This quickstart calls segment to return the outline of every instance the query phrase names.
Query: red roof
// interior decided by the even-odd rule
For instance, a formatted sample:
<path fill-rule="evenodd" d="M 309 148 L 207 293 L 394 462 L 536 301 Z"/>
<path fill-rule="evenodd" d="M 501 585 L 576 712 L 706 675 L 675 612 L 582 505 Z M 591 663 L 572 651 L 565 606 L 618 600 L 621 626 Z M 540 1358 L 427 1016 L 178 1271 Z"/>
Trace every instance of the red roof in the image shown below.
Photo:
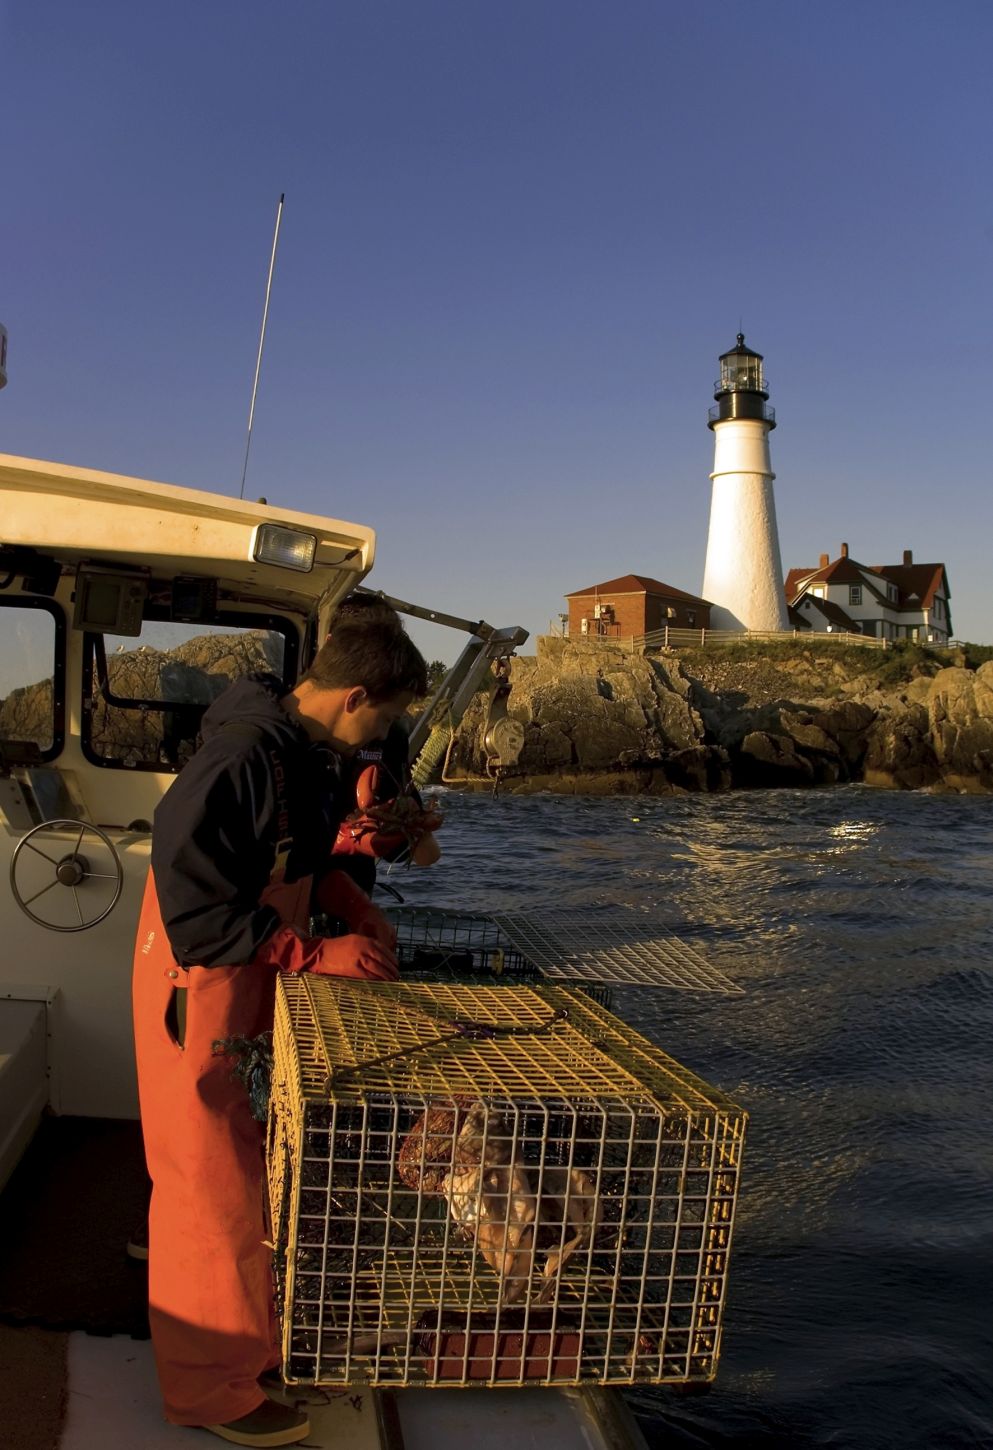
<path fill-rule="evenodd" d="M 866 566 L 862 566 L 847 556 L 843 556 L 824 567 L 811 570 L 790 570 L 787 576 L 785 591 L 788 602 L 792 602 L 800 594 L 802 589 L 814 583 L 863 585 L 873 590 L 872 582 L 865 578 L 865 574 L 875 572 Z M 886 596 L 878 595 L 882 599 Z"/>
<path fill-rule="evenodd" d="M 898 587 L 901 607 L 907 608 L 910 595 L 916 595 L 920 602 L 910 608 L 931 608 L 936 593 L 941 593 L 946 599 L 950 597 L 944 565 L 940 563 L 925 563 L 921 564 L 878 566 L 876 571 Z"/>
<path fill-rule="evenodd" d="M 785 594 L 788 602 L 792 601 L 800 592 L 801 585 L 818 573 L 817 569 L 813 567 L 806 568 L 796 568 L 789 570 L 785 582 Z"/>
<path fill-rule="evenodd" d="M 629 574 L 584 589 L 567 593 L 564 597 L 568 599 L 614 593 L 642 593 L 709 606 L 710 602 L 650 577 Z"/>
<path fill-rule="evenodd" d="M 849 557 L 843 556 L 822 568 L 792 568 L 787 575 L 785 589 L 787 601 L 793 603 L 810 584 L 816 583 L 864 585 L 883 603 L 892 608 L 912 611 L 931 607 L 936 593 L 941 592 L 945 598 L 950 598 L 944 566 L 939 563 L 869 566 L 861 565 Z M 876 587 L 867 574 L 897 585 L 900 600 L 895 604 L 889 600 L 882 589 Z M 916 596 L 915 602 L 910 602 L 912 596 Z"/>

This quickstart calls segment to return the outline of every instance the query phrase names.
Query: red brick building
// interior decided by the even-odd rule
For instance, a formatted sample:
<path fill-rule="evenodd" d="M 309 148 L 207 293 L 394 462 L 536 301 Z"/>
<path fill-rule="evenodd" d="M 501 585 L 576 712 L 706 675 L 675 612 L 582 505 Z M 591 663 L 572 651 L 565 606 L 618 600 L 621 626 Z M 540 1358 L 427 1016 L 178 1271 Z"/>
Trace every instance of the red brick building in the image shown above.
<path fill-rule="evenodd" d="M 711 603 L 649 577 L 629 574 L 564 596 L 568 604 L 568 633 L 571 638 L 597 636 L 623 638 L 650 633 L 668 626 L 678 628 L 709 628 Z"/>

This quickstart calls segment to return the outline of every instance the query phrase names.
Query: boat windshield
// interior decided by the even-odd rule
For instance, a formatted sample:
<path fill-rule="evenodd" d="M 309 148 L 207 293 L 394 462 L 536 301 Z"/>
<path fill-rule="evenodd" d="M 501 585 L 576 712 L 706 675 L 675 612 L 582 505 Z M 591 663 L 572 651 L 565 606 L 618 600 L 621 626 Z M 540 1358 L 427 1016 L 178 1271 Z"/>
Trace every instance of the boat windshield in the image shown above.
<path fill-rule="evenodd" d="M 290 689 L 296 674 L 298 633 L 290 622 L 277 616 L 236 613 L 202 626 L 146 617 L 138 638 L 87 632 L 84 645 L 84 702 L 82 744 L 85 755 L 96 764 L 162 772 L 178 770 L 195 750 L 202 713 L 234 679 L 257 670 L 274 674 Z"/>
<path fill-rule="evenodd" d="M 6 762 L 21 764 L 47 760 L 58 754 L 63 742 L 64 722 L 63 615 L 45 601 L 0 595 L 0 749 Z"/>

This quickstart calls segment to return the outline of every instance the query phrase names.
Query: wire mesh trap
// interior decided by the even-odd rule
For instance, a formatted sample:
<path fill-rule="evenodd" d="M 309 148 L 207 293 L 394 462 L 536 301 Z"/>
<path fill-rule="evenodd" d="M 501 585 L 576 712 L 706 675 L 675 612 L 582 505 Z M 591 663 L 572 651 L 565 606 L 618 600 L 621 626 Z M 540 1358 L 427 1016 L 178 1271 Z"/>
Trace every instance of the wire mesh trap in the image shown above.
<path fill-rule="evenodd" d="M 285 1373 L 290 1382 L 321 1385 L 612 1384 L 707 1381 L 715 1376 L 745 1122 L 744 1113 L 581 992 L 546 985 L 484 986 L 442 982 L 367 984 L 304 976 L 283 978 L 278 987 L 268 1144 L 269 1186 Z"/>
<path fill-rule="evenodd" d="M 452 911 L 434 907 L 405 906 L 391 909 L 387 913 L 397 932 L 396 951 L 404 979 L 426 982 L 474 982 L 478 984 L 539 984 L 543 974 L 529 957 L 502 929 L 492 917 Z M 588 995 L 605 1007 L 611 1007 L 612 994 L 609 985 L 591 981 L 580 985 Z"/>
<path fill-rule="evenodd" d="M 419 980 L 443 982 L 534 983 L 540 980 L 540 972 L 489 916 L 447 910 L 440 907 L 406 906 L 387 908 L 386 913 L 397 932 L 397 955 L 404 978 L 414 976 Z"/>
<path fill-rule="evenodd" d="M 536 982 L 545 979 L 606 987 L 613 984 L 737 994 L 741 989 L 693 947 L 679 938 L 654 914 L 616 907 L 607 912 L 586 909 L 471 915 L 424 907 L 392 908 L 388 913 L 397 930 L 401 967 L 426 980 L 494 980 Z"/>
<path fill-rule="evenodd" d="M 591 981 L 723 993 L 740 993 L 741 989 L 693 947 L 675 935 L 657 916 L 624 908 L 611 908 L 609 912 L 550 910 L 537 915 L 529 913 L 499 914 L 492 919 L 507 937 L 548 979 L 567 981 Z"/>

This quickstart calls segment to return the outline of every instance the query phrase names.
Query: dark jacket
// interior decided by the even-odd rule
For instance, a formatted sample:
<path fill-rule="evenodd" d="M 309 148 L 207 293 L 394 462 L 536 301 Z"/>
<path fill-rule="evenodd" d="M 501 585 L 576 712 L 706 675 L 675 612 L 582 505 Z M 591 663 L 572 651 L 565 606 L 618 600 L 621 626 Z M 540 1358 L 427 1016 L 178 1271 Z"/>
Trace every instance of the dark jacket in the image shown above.
<path fill-rule="evenodd" d="M 259 905 L 279 853 L 291 841 L 284 874 L 288 882 L 328 870 L 334 837 L 348 805 L 340 805 L 342 762 L 329 748 L 315 744 L 278 704 L 285 688 L 275 676 L 258 674 L 239 679 L 212 704 L 202 721 L 203 743 L 155 809 L 151 858 L 162 918 L 176 959 L 183 967 L 246 964 L 280 923 L 274 908 Z M 283 787 L 277 779 L 280 768 L 284 773 Z"/>

